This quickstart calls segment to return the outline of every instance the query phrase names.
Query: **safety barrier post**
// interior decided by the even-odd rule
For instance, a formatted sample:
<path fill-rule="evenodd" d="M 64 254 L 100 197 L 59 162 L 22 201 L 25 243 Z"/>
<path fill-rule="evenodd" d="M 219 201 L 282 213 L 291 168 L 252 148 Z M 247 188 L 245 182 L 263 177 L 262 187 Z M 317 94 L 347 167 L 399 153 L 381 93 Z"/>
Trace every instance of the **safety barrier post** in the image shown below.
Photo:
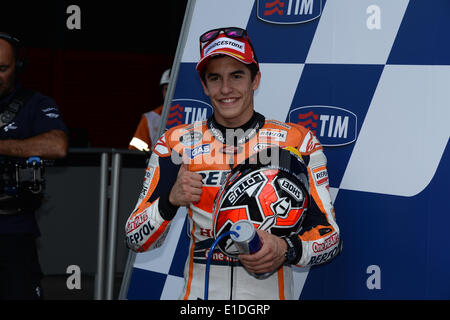
<path fill-rule="evenodd" d="M 113 153 L 112 158 L 111 192 L 110 206 L 109 227 L 107 249 L 106 279 L 106 300 L 113 300 L 113 295 L 115 271 L 116 242 L 117 234 L 118 205 L 119 195 L 119 185 L 121 166 L 121 161 L 122 157 L 120 153 Z"/>
<path fill-rule="evenodd" d="M 104 152 L 101 155 L 101 162 L 99 202 L 98 238 L 97 263 L 97 270 L 95 279 L 94 300 L 102 300 L 104 296 L 104 282 L 105 248 L 106 233 L 107 211 L 107 192 L 108 182 L 107 184 L 108 176 L 108 159 L 109 161 L 108 153 Z"/>

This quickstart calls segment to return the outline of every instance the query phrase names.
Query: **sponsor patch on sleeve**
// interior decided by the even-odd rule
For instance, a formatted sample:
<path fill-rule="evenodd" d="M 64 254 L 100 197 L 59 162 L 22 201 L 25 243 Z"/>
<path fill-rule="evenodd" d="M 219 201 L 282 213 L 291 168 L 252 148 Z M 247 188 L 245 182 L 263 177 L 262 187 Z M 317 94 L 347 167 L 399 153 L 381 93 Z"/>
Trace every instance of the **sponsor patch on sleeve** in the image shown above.
<path fill-rule="evenodd" d="M 321 166 L 313 169 L 313 174 L 314 180 L 317 186 L 320 186 L 325 184 L 328 183 L 328 174 L 327 170 L 325 166 Z"/>

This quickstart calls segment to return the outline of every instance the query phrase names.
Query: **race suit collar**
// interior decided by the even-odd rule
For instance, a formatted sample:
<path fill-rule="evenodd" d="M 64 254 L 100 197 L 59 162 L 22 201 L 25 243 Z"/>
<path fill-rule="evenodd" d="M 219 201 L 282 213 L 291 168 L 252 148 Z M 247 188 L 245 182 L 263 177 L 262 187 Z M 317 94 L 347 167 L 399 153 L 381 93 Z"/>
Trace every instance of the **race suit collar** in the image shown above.
<path fill-rule="evenodd" d="M 245 143 L 258 133 L 259 129 L 262 128 L 265 122 L 265 117 L 261 114 L 257 112 L 254 112 L 250 120 L 241 126 L 237 128 L 228 128 L 218 123 L 214 117 L 214 113 L 207 121 L 207 126 L 215 138 L 219 140 L 221 143 L 234 146 Z"/>

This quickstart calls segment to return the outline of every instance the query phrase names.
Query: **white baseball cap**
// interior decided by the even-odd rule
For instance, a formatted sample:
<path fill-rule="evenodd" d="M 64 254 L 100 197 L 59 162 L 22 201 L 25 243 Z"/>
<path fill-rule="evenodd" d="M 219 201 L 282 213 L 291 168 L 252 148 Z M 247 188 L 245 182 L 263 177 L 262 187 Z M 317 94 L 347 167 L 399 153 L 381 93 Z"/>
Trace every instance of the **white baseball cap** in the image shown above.
<path fill-rule="evenodd" d="M 160 86 L 165 85 L 163 84 L 168 84 L 170 79 L 170 74 L 171 70 L 170 68 L 166 70 L 165 70 L 161 77 L 160 82 Z"/>

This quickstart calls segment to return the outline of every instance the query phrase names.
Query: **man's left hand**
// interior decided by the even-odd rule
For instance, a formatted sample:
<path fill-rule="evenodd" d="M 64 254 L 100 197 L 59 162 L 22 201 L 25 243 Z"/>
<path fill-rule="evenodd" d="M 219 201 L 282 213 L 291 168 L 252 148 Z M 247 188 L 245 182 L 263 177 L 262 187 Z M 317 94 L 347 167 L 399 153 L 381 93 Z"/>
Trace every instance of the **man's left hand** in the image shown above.
<path fill-rule="evenodd" d="M 260 230 L 256 230 L 259 237 L 262 243 L 261 249 L 257 252 L 253 254 L 243 254 L 239 255 L 240 261 L 249 272 L 257 273 L 257 274 L 261 273 L 272 272 L 280 267 L 280 266 L 285 260 L 285 253 L 287 249 L 287 245 L 284 240 L 268 232 Z"/>

